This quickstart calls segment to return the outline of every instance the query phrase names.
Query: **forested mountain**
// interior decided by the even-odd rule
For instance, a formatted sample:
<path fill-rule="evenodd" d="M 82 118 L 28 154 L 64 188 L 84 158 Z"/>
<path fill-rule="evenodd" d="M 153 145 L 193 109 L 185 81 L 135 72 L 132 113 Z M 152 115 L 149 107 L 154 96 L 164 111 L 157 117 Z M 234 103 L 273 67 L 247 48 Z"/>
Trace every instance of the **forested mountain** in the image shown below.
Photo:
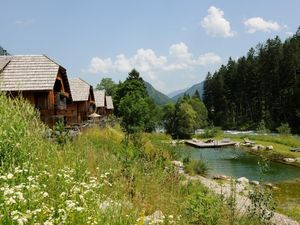
<path fill-rule="evenodd" d="M 198 83 L 194 85 L 186 90 L 178 94 L 173 97 L 172 96 L 172 100 L 176 102 L 177 100 L 185 94 L 189 95 L 191 96 L 195 94 L 195 93 L 197 89 L 202 99 L 203 94 L 203 90 L 204 82 L 205 81 Z"/>
<path fill-rule="evenodd" d="M 256 128 L 259 123 L 264 122 L 269 129 L 273 130 L 282 123 L 288 123 L 294 132 L 300 133 L 300 27 L 296 34 L 282 42 L 279 38 L 269 39 L 263 44 L 258 44 L 255 49 L 251 48 L 246 55 L 240 58 L 236 61 L 230 58 L 227 65 L 222 65 L 220 69 L 212 75 L 208 73 L 204 86 L 204 102 L 209 112 L 209 116 L 215 125 L 225 128 L 238 128 L 251 129 Z"/>
<path fill-rule="evenodd" d="M 144 83 L 146 87 L 148 94 L 154 101 L 157 105 L 163 105 L 169 102 L 172 102 L 172 98 L 171 100 L 169 97 L 155 89 L 151 84 L 145 81 L 144 82 Z"/>
<path fill-rule="evenodd" d="M 171 98 L 172 98 L 177 95 L 183 93 L 187 90 L 188 90 L 188 88 L 184 88 L 186 89 L 177 90 L 167 94 L 168 97 Z"/>

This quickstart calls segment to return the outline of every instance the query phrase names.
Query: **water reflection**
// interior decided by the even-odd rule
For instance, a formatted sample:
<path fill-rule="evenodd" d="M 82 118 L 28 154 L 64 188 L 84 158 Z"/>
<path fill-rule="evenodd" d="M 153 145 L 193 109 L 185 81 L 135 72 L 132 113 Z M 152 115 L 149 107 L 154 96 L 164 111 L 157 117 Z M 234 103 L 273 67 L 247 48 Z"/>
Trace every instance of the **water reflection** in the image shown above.
<path fill-rule="evenodd" d="M 261 180 L 271 182 L 275 182 L 287 180 L 291 180 L 300 177 L 300 168 L 275 162 L 268 161 L 266 162 L 260 157 L 240 150 L 235 148 L 215 148 L 201 149 L 195 148 L 188 146 L 181 146 L 177 148 L 183 155 L 190 154 L 192 159 L 201 159 L 207 162 L 208 167 L 210 175 L 226 175 L 238 178 L 239 177 L 246 177 L 251 180 Z"/>

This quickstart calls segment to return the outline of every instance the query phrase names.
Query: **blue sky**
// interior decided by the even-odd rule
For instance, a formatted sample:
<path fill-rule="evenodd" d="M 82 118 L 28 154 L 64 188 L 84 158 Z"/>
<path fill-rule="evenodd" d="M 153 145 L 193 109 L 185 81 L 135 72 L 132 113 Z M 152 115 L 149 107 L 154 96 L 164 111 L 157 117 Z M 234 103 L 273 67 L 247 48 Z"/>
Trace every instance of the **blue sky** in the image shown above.
<path fill-rule="evenodd" d="M 66 68 L 70 77 L 81 77 L 93 85 L 97 83 L 104 77 L 112 77 L 115 81 L 124 80 L 129 72 L 133 67 L 137 69 L 143 78 L 153 84 L 156 88 L 165 93 L 184 88 L 204 80 L 208 71 L 214 72 L 222 63 L 226 63 L 229 57 L 236 58 L 245 54 L 249 48 L 277 35 L 283 40 L 296 31 L 300 23 L 300 0 L 264 0 L 239 1 L 229 0 L 225 1 L 175 0 L 153 0 L 149 1 L 137 0 L 82 1 L 76 0 L 71 1 L 65 0 L 18 0 L 0 0 L 0 45 L 6 49 L 12 54 L 45 54 Z"/>

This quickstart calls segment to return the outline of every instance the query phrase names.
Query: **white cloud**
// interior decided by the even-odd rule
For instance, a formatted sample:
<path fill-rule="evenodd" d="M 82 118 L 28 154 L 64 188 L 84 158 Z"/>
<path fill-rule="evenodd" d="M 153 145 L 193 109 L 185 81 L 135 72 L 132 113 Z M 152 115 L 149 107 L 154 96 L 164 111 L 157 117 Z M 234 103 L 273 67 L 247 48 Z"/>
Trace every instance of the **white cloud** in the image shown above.
<path fill-rule="evenodd" d="M 211 6 L 208 10 L 208 15 L 202 19 L 201 23 L 202 27 L 206 30 L 207 34 L 208 34 L 214 37 L 233 37 L 234 33 L 231 29 L 230 22 L 225 19 L 224 16 L 224 12 L 220 9 L 213 6 Z"/>
<path fill-rule="evenodd" d="M 272 21 L 271 20 L 267 21 L 260 17 L 254 17 L 247 19 L 244 23 L 244 24 L 247 28 L 247 32 L 250 33 L 254 33 L 258 31 L 266 32 L 277 31 L 287 26 L 282 26 L 276 22 Z"/>
<path fill-rule="evenodd" d="M 289 36 L 289 37 L 294 35 L 294 33 L 292 32 L 286 32 L 286 35 Z"/>
<path fill-rule="evenodd" d="M 90 64 L 89 72 L 94 73 L 108 73 L 113 67 L 112 60 L 110 58 L 104 59 L 102 59 L 98 57 L 93 57 Z"/>
<path fill-rule="evenodd" d="M 14 24 L 21 27 L 26 27 L 31 25 L 35 22 L 34 21 L 33 19 L 19 19 L 21 20 L 14 21 Z"/>
<path fill-rule="evenodd" d="M 206 66 L 214 64 L 219 64 L 221 61 L 221 57 L 214 53 L 210 52 L 194 57 L 189 51 L 188 47 L 185 43 L 181 42 L 181 43 L 171 45 L 169 48 L 169 52 L 168 56 L 157 56 L 155 52 L 151 49 L 144 49 L 142 48 L 137 50 L 135 55 L 131 57 L 126 57 L 123 53 L 116 56 L 115 60 L 108 58 L 103 59 L 97 56 L 92 58 L 90 64 L 88 71 L 91 73 L 102 73 L 107 74 L 113 72 L 128 72 L 134 68 L 143 73 L 147 73 L 153 78 L 155 73 L 165 71 L 188 70 L 192 70 L 197 67 L 202 66 Z"/>

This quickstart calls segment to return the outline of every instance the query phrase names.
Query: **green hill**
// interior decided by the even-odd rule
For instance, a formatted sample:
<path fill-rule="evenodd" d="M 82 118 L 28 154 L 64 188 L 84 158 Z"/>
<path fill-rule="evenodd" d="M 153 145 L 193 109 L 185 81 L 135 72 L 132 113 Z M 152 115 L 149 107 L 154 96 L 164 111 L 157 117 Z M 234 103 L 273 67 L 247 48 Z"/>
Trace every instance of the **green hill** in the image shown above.
<path fill-rule="evenodd" d="M 196 84 L 191 87 L 184 92 L 182 92 L 178 94 L 173 97 L 172 98 L 173 101 L 176 101 L 185 94 L 187 94 L 191 96 L 196 92 L 197 89 L 202 99 L 203 93 L 203 91 L 204 81 L 201 82 Z"/>
<path fill-rule="evenodd" d="M 169 102 L 173 102 L 171 101 L 173 100 L 164 94 L 155 89 L 151 84 L 145 81 L 144 82 L 147 89 L 147 91 L 149 95 L 154 101 L 157 105 L 163 105 Z"/>

